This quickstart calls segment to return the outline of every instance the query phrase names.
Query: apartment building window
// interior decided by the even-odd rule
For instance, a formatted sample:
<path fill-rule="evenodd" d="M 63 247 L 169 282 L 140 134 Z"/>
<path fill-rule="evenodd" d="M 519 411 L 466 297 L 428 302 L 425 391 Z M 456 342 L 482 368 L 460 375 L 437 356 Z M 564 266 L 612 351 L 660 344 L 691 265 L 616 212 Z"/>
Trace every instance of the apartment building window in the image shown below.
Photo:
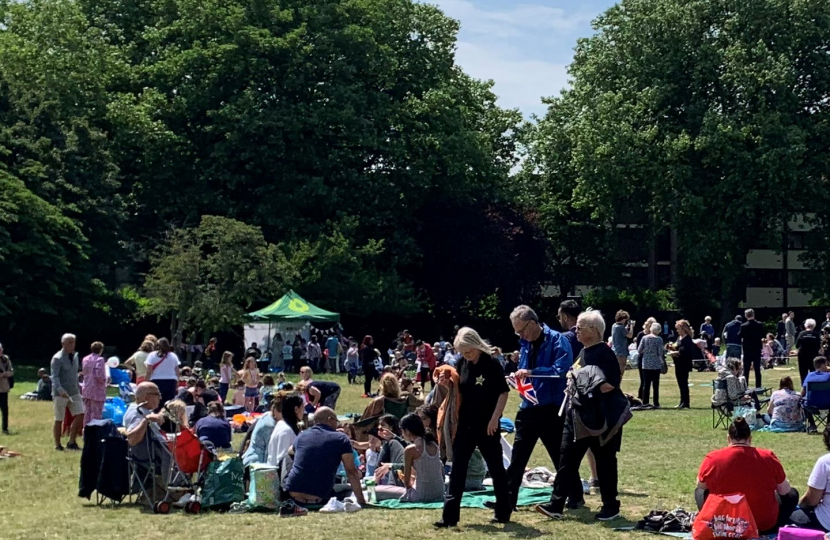
<path fill-rule="evenodd" d="M 766 269 L 753 269 L 747 271 L 747 287 L 770 288 L 776 288 L 783 287 L 784 283 L 784 270 Z"/>

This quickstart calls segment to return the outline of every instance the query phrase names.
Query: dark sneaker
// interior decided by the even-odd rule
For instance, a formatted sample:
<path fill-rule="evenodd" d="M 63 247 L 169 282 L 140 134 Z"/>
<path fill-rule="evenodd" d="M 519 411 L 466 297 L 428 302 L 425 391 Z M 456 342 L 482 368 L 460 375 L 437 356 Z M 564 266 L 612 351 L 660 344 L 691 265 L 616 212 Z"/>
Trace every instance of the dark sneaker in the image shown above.
<path fill-rule="evenodd" d="M 10 430 L 5 429 L 1 432 L 5 435 L 10 435 L 12 434 L 8 431 Z"/>
<path fill-rule="evenodd" d="M 492 509 L 493 511 L 496 507 L 496 505 L 495 501 L 486 501 L 485 500 L 484 505 L 487 509 Z"/>
<path fill-rule="evenodd" d="M 566 505 L 569 510 L 578 510 L 586 505 L 584 499 L 581 500 L 575 501 L 569 500 Z"/>
<path fill-rule="evenodd" d="M 280 517 L 297 517 L 304 516 L 308 514 L 308 510 L 298 505 L 294 501 L 290 500 L 282 504 L 279 513 Z"/>
<path fill-rule="evenodd" d="M 72 442 L 67 444 L 66 447 L 67 450 L 76 451 L 80 451 L 81 449 L 76 442 Z"/>
<path fill-rule="evenodd" d="M 535 506 L 536 511 L 550 518 L 559 520 L 563 519 L 563 515 L 561 510 L 550 503 Z"/>
<path fill-rule="evenodd" d="M 510 523 L 510 519 L 501 519 L 494 517 L 493 517 L 488 521 L 492 524 L 505 524 Z"/>
<path fill-rule="evenodd" d="M 57 445 L 56 447 L 55 445 L 55 450 L 58 451 L 64 451 L 64 447 L 61 445 Z"/>
<path fill-rule="evenodd" d="M 604 506 L 599 513 L 595 515 L 595 519 L 601 521 L 610 521 L 620 517 L 620 513 L 619 510 L 615 510 L 607 509 Z"/>
<path fill-rule="evenodd" d="M 437 528 L 449 528 L 454 527 L 458 524 L 457 523 L 453 523 L 445 522 L 443 519 L 433 523 L 433 526 Z"/>

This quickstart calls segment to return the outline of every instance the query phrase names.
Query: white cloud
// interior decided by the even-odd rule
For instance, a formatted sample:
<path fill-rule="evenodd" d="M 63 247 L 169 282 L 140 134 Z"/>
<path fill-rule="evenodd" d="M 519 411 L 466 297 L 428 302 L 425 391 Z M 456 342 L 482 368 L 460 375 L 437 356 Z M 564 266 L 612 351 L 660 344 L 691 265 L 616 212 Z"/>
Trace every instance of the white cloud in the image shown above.
<path fill-rule="evenodd" d="M 543 114 L 547 108 L 541 103 L 541 98 L 555 95 L 568 86 L 567 67 L 571 60 L 577 36 L 590 32 L 590 21 L 596 14 L 593 10 L 589 11 L 579 3 L 566 0 L 538 0 L 568 6 L 564 8 L 528 3 L 513 3 L 509 0 L 500 0 L 496 3 L 485 4 L 483 0 L 423 0 L 439 7 L 445 14 L 461 23 L 456 59 L 458 64 L 471 76 L 481 79 L 492 79 L 495 83 L 494 90 L 502 107 L 520 109 L 526 117 Z"/>
<path fill-rule="evenodd" d="M 527 32 L 555 31 L 565 33 L 571 33 L 581 29 L 591 21 L 592 14 L 582 11 L 569 15 L 564 9 L 532 4 L 518 4 L 507 10 L 487 10 L 478 8 L 473 2 L 465 0 L 426 0 L 439 6 L 445 14 L 460 21 L 463 31 L 494 37 L 512 37 L 523 36 Z"/>
<path fill-rule="evenodd" d="M 564 88 L 568 86 L 566 64 L 559 64 L 538 60 L 507 57 L 496 47 L 489 47 L 485 45 L 461 41 L 458 45 L 457 54 L 457 63 L 470 75 L 479 79 L 491 79 L 495 81 L 494 91 L 499 98 L 499 105 L 506 108 L 518 108 L 528 117 L 532 114 L 542 115 L 547 110 L 541 101 L 542 97 L 557 95 Z"/>

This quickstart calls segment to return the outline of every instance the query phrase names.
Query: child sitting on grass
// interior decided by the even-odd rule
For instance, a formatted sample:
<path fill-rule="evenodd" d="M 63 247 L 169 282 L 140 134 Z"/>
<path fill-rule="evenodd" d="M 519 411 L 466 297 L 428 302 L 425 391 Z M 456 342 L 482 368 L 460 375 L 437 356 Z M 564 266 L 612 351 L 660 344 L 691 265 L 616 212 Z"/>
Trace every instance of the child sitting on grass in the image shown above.
<path fill-rule="evenodd" d="M 243 380 L 238 380 L 235 389 L 233 397 L 233 404 L 237 406 L 245 406 L 245 384 Z"/>
<path fill-rule="evenodd" d="M 276 390 L 274 381 L 273 376 L 269 374 L 264 376 L 262 382 L 263 383 L 260 389 L 260 400 L 263 402 L 269 402 L 271 394 Z M 266 395 L 268 396 L 266 399 Z"/>

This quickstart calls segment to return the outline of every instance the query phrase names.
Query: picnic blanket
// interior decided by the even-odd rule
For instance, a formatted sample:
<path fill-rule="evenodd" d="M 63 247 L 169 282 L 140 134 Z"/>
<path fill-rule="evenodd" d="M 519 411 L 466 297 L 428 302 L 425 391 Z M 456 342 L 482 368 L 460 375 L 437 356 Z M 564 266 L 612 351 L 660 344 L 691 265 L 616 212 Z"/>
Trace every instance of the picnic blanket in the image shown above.
<path fill-rule="evenodd" d="M 653 532 L 652 534 L 667 536 L 685 540 L 692 540 L 692 532 Z M 637 530 L 635 527 L 627 526 L 629 527 L 623 527 L 615 528 L 614 531 L 623 532 L 645 532 Z M 762 534 L 758 540 L 777 540 L 777 533 L 773 534 L 763 535 Z"/>
<path fill-rule="evenodd" d="M 519 494 L 517 506 L 530 506 L 549 502 L 550 498 L 550 489 L 537 489 L 521 488 Z M 495 500 L 495 493 L 492 488 L 485 490 L 465 493 L 462 499 L 461 506 L 465 508 L 473 508 L 486 509 L 485 502 Z M 380 501 L 370 506 L 391 509 L 442 509 L 444 501 L 428 503 L 402 502 L 397 499 Z"/>

